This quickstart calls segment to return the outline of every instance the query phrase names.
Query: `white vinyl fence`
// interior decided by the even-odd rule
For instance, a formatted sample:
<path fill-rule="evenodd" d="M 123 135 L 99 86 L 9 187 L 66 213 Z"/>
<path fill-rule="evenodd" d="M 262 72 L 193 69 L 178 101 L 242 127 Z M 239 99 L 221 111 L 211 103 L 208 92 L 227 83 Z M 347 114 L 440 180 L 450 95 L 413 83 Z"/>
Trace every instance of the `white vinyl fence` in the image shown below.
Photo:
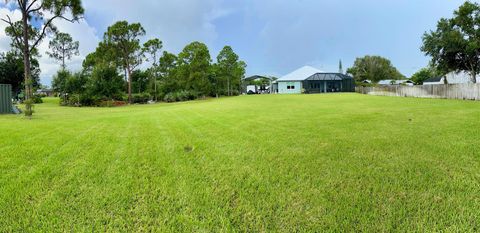
<path fill-rule="evenodd" d="M 460 99 L 467 100 L 480 100 L 480 84 L 446 84 L 444 85 L 435 85 L 413 86 L 404 86 L 398 85 L 370 87 L 362 87 L 360 86 L 356 87 L 356 92 L 364 94 L 374 95 L 389 96 L 411 97 L 428 98 Z"/>

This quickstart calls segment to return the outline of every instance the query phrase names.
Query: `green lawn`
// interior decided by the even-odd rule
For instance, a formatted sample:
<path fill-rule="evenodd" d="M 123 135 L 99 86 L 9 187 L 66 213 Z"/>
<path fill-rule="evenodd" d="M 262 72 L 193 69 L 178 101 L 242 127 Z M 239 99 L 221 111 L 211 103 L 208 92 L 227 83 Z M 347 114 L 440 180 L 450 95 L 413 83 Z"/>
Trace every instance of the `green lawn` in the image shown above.
<path fill-rule="evenodd" d="M 109 108 L 78 108 L 60 107 L 51 99 L 35 108 L 36 114 L 31 121 L 20 116 L 0 115 L 0 232 L 63 231 L 183 231 L 188 232 L 235 231 L 239 232 L 352 231 L 443 231 L 452 232 L 480 231 L 480 102 L 367 96 L 355 94 L 332 94 L 328 95 L 280 95 L 246 96 L 173 104 L 164 104 Z"/>

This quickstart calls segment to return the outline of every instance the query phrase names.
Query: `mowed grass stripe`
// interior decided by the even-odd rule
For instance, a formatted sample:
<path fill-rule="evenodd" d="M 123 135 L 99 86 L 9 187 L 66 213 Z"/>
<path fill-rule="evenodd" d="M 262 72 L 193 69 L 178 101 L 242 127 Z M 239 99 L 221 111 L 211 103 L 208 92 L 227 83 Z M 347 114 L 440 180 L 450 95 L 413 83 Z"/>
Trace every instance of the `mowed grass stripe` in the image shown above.
<path fill-rule="evenodd" d="M 479 127 L 480 106 L 479 102 L 380 97 L 351 94 L 329 95 L 280 95 L 246 96 L 173 104 L 134 106 L 107 109 L 97 108 L 65 108 L 48 99 L 45 104 L 37 105 L 37 113 L 31 122 L 16 116 L 0 116 L 0 198 L 0 231 L 275 231 L 474 231 L 479 228 L 480 156 L 478 149 L 480 137 L 476 132 Z"/>

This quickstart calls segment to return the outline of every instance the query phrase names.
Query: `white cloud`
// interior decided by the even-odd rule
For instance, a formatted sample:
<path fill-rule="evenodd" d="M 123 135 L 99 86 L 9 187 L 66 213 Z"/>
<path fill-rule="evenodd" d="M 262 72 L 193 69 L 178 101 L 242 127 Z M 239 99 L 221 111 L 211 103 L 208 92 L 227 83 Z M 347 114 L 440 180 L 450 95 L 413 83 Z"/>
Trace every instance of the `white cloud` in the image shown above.
<path fill-rule="evenodd" d="M 67 64 L 70 69 L 75 71 L 80 69 L 83 60 L 86 55 L 91 52 L 94 51 L 99 41 L 96 35 L 96 31 L 93 27 L 89 26 L 87 22 L 83 20 L 76 23 L 71 23 L 67 21 L 57 20 L 54 24 L 58 27 L 59 31 L 69 33 L 76 40 L 80 42 L 80 55 L 74 58 L 70 61 Z M 41 56 L 39 60 L 41 71 L 41 80 L 43 84 L 50 85 L 52 77 L 57 71 L 59 68 L 59 64 L 48 56 L 45 52 L 48 51 L 48 45 L 51 38 L 46 37 L 40 44 L 38 48 Z M 11 38 L 5 35 L 5 29 L 8 25 L 4 22 L 0 22 L 0 52 L 6 52 L 10 50 Z M 12 11 L 6 8 L 0 8 L 0 15 L 3 16 L 9 15 L 13 21 L 17 21 L 21 19 L 21 13 L 17 10 Z"/>
<path fill-rule="evenodd" d="M 8 24 L 2 21 L 0 21 L 0 52 L 5 52 L 10 50 L 11 38 L 6 35 L 5 30 L 7 26 L 8 28 Z M 8 9 L 4 8 L 0 8 L 0 17 L 5 20 L 7 15 L 10 16 L 11 20 L 15 22 L 21 19 L 21 12 L 17 10 L 13 11 L 11 11 Z"/>
<path fill-rule="evenodd" d="M 223 0 L 216 0 L 194 1 L 186 0 L 164 1 L 132 1 L 104 0 L 100 1 L 84 0 L 83 4 L 86 12 L 85 19 L 78 23 L 70 23 L 66 21 L 59 20 L 54 23 L 60 31 L 71 34 L 74 39 L 80 41 L 80 56 L 73 58 L 67 65 L 72 70 L 80 70 L 82 61 L 87 54 L 94 51 L 107 27 L 119 20 L 126 20 L 131 23 L 140 22 L 148 34 L 142 39 L 158 38 L 163 41 L 165 50 L 177 53 L 187 44 L 193 41 L 200 41 L 206 43 L 210 48 L 218 36 L 213 21 L 230 13 L 220 6 Z M 45 54 L 48 49 L 49 37 L 39 45 L 39 50 L 42 56 L 39 60 L 41 65 L 42 73 L 42 83 L 49 85 L 52 77 L 59 68 L 59 64 Z M 9 51 L 10 38 L 4 36 L 4 25 L 0 25 L 0 51 Z M 13 14 L 7 8 L 0 8 L 2 15 L 6 13 Z"/>

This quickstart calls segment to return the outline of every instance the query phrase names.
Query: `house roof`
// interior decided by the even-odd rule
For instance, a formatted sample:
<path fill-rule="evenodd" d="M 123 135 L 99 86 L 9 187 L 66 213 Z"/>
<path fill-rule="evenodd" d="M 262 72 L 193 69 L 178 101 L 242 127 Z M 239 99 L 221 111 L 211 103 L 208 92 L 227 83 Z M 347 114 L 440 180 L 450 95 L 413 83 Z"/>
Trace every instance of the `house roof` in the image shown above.
<path fill-rule="evenodd" d="M 336 81 L 334 80 L 340 81 L 346 79 L 353 79 L 352 77 L 339 73 L 317 73 L 307 78 L 306 80 L 311 81 Z"/>
<path fill-rule="evenodd" d="M 423 83 L 441 82 L 443 79 L 443 77 L 432 77 L 434 78 L 430 78 L 424 81 Z"/>
<path fill-rule="evenodd" d="M 409 80 L 394 80 L 388 79 L 390 80 L 381 80 L 377 83 L 380 85 L 392 85 L 392 82 L 395 86 L 396 85 L 407 83 L 414 83 L 413 81 Z"/>
<path fill-rule="evenodd" d="M 255 75 L 253 76 L 247 77 L 243 79 L 243 80 L 247 81 L 259 79 L 270 79 L 270 80 L 274 78 L 270 77 L 264 76 L 259 75 Z"/>
<path fill-rule="evenodd" d="M 301 81 L 305 80 L 313 75 L 317 73 L 321 73 L 324 72 L 320 70 L 310 66 L 304 66 L 278 79 L 277 81 Z"/>

